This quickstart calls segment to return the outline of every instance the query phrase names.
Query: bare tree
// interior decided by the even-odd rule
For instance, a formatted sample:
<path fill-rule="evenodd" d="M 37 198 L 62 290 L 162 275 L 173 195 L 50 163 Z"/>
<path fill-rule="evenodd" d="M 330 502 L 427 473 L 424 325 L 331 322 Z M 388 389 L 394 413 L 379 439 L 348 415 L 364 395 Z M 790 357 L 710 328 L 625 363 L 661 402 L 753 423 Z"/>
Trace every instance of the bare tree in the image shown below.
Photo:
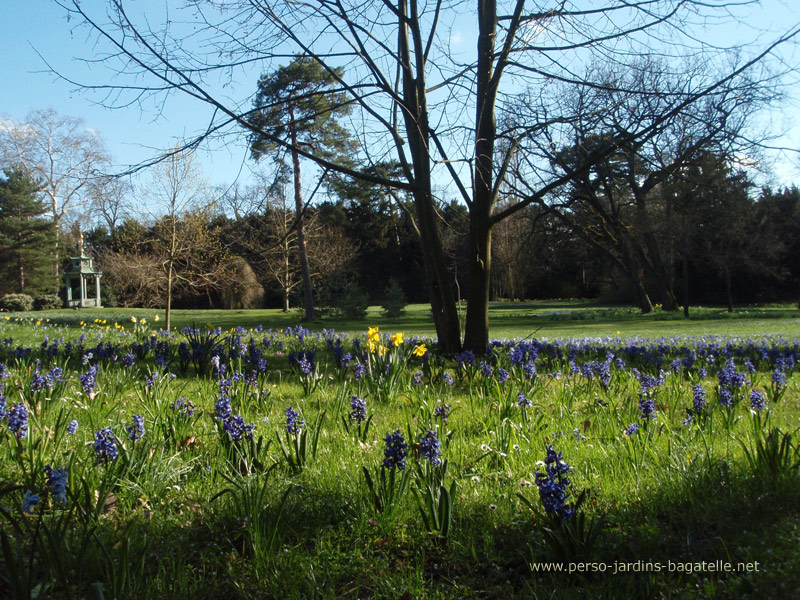
<path fill-rule="evenodd" d="M 91 203 L 90 210 L 94 213 L 94 217 L 107 226 L 109 232 L 112 236 L 116 229 L 131 213 L 131 196 L 133 192 L 133 186 L 127 178 L 123 178 L 108 176 L 102 176 L 93 180 L 89 187 L 88 196 Z"/>
<path fill-rule="evenodd" d="M 194 144 L 236 123 L 277 146 L 287 147 L 327 169 L 411 193 L 425 264 L 425 275 L 439 342 L 445 353 L 462 347 L 452 279 L 443 251 L 434 182 L 446 178 L 469 209 L 470 228 L 468 301 L 464 345 L 480 352 L 487 346 L 492 230 L 499 222 L 568 182 L 576 173 L 557 175 L 543 171 L 529 183 L 536 186 L 515 204 L 497 208 L 499 193 L 512 157 L 519 151 L 521 139 L 532 136 L 563 116 L 544 111 L 509 130 L 497 129 L 496 107 L 526 87 L 547 98 L 553 82 L 560 81 L 582 88 L 602 87 L 606 82 L 582 78 L 575 73 L 595 58 L 622 66 L 633 56 L 696 54 L 708 62 L 719 49 L 702 43 L 696 32 L 718 14 L 728 19 L 738 2 L 719 0 L 609 0 L 583 8 L 568 2 L 476 0 L 475 5 L 456 0 L 427 3 L 405 0 L 359 3 L 312 0 L 305 3 L 222 0 L 190 3 L 181 18 L 154 29 L 143 15 L 128 12 L 122 0 L 109 2 L 108 16 L 89 13 L 85 2 L 60 0 L 71 16 L 90 27 L 109 51 L 105 59 L 117 77 L 103 86 L 115 101 L 135 102 L 154 94 L 180 92 L 210 107 L 209 125 L 190 143 Z M 294 145 L 249 120 L 249 97 L 232 103 L 215 92 L 211 81 L 223 74 L 235 80 L 255 63 L 266 66 L 287 62 L 291 52 L 320 62 L 337 83 L 331 91 L 347 94 L 363 163 L 396 162 L 401 165 L 401 177 L 388 177 L 353 168 L 301 144 Z M 688 78 L 683 89 L 656 119 L 631 131 L 619 132 L 577 169 L 578 173 L 613 153 L 618 145 L 647 137 L 663 122 L 739 75 L 799 33 L 795 27 L 765 46 L 753 46 L 753 52 L 721 76 Z M 462 32 L 477 40 L 477 54 L 455 47 L 460 19 L 473 5 L 478 29 Z M 507 152 L 498 156 L 496 142 L 508 138 Z"/>
<path fill-rule="evenodd" d="M 91 186 L 109 161 L 101 137 L 87 127 L 82 119 L 61 116 L 53 109 L 41 109 L 30 112 L 22 124 L 6 119 L 0 120 L 0 161 L 7 165 L 18 165 L 40 185 L 40 193 L 45 196 L 50 214 L 56 226 L 56 269 L 58 269 L 59 238 L 67 210 L 81 208 L 88 199 Z"/>
<path fill-rule="evenodd" d="M 152 204 L 150 211 L 159 210 L 152 232 L 154 239 L 150 246 L 150 253 L 159 259 L 160 267 L 155 274 L 164 281 L 165 328 L 169 329 L 171 325 L 171 310 L 174 294 L 179 290 L 192 290 L 206 292 L 223 287 L 231 266 L 229 258 L 219 242 L 218 235 L 210 229 L 210 207 L 208 201 L 208 190 L 196 166 L 191 151 L 171 153 L 168 159 L 153 166 L 150 182 L 142 193 Z"/>

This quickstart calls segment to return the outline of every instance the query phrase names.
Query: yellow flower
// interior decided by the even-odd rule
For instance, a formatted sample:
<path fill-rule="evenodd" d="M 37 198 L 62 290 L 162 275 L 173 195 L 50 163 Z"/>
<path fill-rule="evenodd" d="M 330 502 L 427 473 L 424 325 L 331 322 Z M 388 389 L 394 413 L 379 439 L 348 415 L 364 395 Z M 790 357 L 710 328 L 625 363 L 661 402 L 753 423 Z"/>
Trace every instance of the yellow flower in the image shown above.
<path fill-rule="evenodd" d="M 376 342 L 370 339 L 369 338 L 367 346 L 368 352 L 373 353 L 377 350 L 377 346 Z"/>
<path fill-rule="evenodd" d="M 37 320 L 36 322 L 36 326 L 37 326 L 41 325 L 42 321 L 41 320 Z"/>
<path fill-rule="evenodd" d="M 392 344 L 396 347 L 403 344 L 403 333 L 396 333 L 391 336 L 391 338 Z"/>
<path fill-rule="evenodd" d="M 383 357 L 387 353 L 388 349 L 387 347 L 383 345 L 379 345 L 378 350 L 378 352 L 379 356 Z"/>
<path fill-rule="evenodd" d="M 146 325 L 146 321 L 143 317 L 140 321 L 140 324 L 144 325 L 145 323 Z"/>
<path fill-rule="evenodd" d="M 154 316 L 154 321 L 157 322 L 160 320 L 160 317 L 157 315 Z"/>
<path fill-rule="evenodd" d="M 412 349 L 412 354 L 417 357 L 423 357 L 427 352 L 427 348 L 424 344 L 420 344 L 416 346 L 415 346 L 413 350 Z"/>
<path fill-rule="evenodd" d="M 369 327 L 368 329 L 367 336 L 368 340 L 374 342 L 378 342 L 380 338 L 379 333 L 379 327 Z"/>
<path fill-rule="evenodd" d="M 130 321 L 135 324 L 136 322 L 137 324 L 137 320 L 135 316 L 131 316 Z"/>

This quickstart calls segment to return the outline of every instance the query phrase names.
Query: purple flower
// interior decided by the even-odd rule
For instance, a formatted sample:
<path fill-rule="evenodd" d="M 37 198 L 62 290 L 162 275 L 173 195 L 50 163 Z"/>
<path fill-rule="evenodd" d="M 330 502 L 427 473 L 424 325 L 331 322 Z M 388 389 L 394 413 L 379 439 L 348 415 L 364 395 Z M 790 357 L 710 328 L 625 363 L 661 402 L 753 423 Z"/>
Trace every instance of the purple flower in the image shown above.
<path fill-rule="evenodd" d="M 170 404 L 173 411 L 184 417 L 193 417 L 195 413 L 195 405 L 186 399 L 186 397 L 180 397 Z"/>
<path fill-rule="evenodd" d="M 27 490 L 21 506 L 23 512 L 32 513 L 34 512 L 34 508 L 40 501 L 40 497 L 32 492 L 33 491 Z"/>
<path fill-rule="evenodd" d="M 624 434 L 630 437 L 637 435 L 639 433 L 639 429 L 638 424 L 634 423 L 630 423 L 627 428 L 623 431 Z"/>
<path fill-rule="evenodd" d="M 445 424 L 450 416 L 449 415 L 451 407 L 449 404 L 439 404 L 434 409 L 434 418 L 440 418 Z"/>
<path fill-rule="evenodd" d="M 434 466 L 438 466 L 441 462 L 441 444 L 437 434 L 433 429 L 429 429 L 427 433 L 419 440 L 419 450 L 422 457 L 430 462 Z"/>
<path fill-rule="evenodd" d="M 236 415 L 227 419 L 223 423 L 223 430 L 227 432 L 234 441 L 240 441 L 243 437 L 247 439 L 252 439 L 255 426 L 254 422 L 248 425 L 241 415 Z"/>
<path fill-rule="evenodd" d="M 353 395 L 350 402 L 351 410 L 349 416 L 351 420 L 359 424 L 365 422 L 367 418 L 367 406 L 365 400 L 355 395 Z"/>
<path fill-rule="evenodd" d="M 757 411 L 764 409 L 766 405 L 766 398 L 763 393 L 762 393 L 757 390 L 752 389 L 749 396 L 751 408 Z"/>
<path fill-rule="evenodd" d="M 502 368 L 499 368 L 497 372 L 497 380 L 499 384 L 505 383 L 508 379 L 510 375 L 509 371 L 506 370 Z"/>
<path fill-rule="evenodd" d="M 641 415 L 643 420 L 651 419 L 655 418 L 655 401 L 653 398 L 646 396 L 641 396 L 639 403 L 639 407 Z"/>
<path fill-rule="evenodd" d="M 535 471 L 535 482 L 539 490 L 540 497 L 546 513 L 557 517 L 562 520 L 571 520 L 574 516 L 574 509 L 567 504 L 570 480 L 568 476 L 570 466 L 564 461 L 561 453 L 554 450 L 553 446 L 549 445 L 547 449 L 547 455 L 545 459 L 545 472 Z"/>
<path fill-rule="evenodd" d="M 78 428 L 79 425 L 77 420 L 71 420 L 68 425 L 67 430 L 67 434 L 72 435 L 73 435 L 77 432 Z"/>
<path fill-rule="evenodd" d="M 111 428 L 107 427 L 96 432 L 95 437 L 94 449 L 97 456 L 97 462 L 107 463 L 116 459 L 119 453 L 116 444 L 116 439 Z"/>
<path fill-rule="evenodd" d="M 23 403 L 16 403 L 8 412 L 8 428 L 19 440 L 23 439 L 27 436 L 28 428 L 28 415 L 26 407 Z"/>
<path fill-rule="evenodd" d="M 448 371 L 443 374 L 443 382 L 448 386 L 452 386 L 454 383 L 454 378 L 452 374 Z"/>
<path fill-rule="evenodd" d="M 531 407 L 532 403 L 527 397 L 524 392 L 519 392 L 517 399 L 517 405 L 524 408 Z"/>
<path fill-rule="evenodd" d="M 297 435 L 305 426 L 305 420 L 301 418 L 299 414 L 290 406 L 285 410 L 286 418 L 286 431 L 292 435 Z"/>
<path fill-rule="evenodd" d="M 91 397 L 95 391 L 96 385 L 96 377 L 98 372 L 98 368 L 96 365 L 92 365 L 86 373 L 80 376 L 80 380 L 83 390 L 86 395 Z"/>
<path fill-rule="evenodd" d="M 50 464 L 45 466 L 46 484 L 54 498 L 61 504 L 66 504 L 66 496 L 68 480 L 68 471 L 63 467 L 53 470 Z"/>
<path fill-rule="evenodd" d="M 355 380 L 359 381 L 363 378 L 366 373 L 366 366 L 360 363 L 356 363 L 353 368 L 353 372 Z"/>
<path fill-rule="evenodd" d="M 701 384 L 698 384 L 692 387 L 693 395 L 693 410 L 694 414 L 699 415 L 705 407 L 706 403 L 706 394 Z"/>
<path fill-rule="evenodd" d="M 134 443 L 144 435 L 145 431 L 144 424 L 144 420 L 143 416 L 139 415 L 132 415 L 132 425 L 127 426 L 126 429 L 127 430 L 129 439 Z"/>
<path fill-rule="evenodd" d="M 400 430 L 397 430 L 393 433 L 388 433 L 384 439 L 386 446 L 384 452 L 384 456 L 383 467 L 391 469 L 397 468 L 403 470 L 407 464 L 406 459 L 408 455 L 408 446 Z"/>

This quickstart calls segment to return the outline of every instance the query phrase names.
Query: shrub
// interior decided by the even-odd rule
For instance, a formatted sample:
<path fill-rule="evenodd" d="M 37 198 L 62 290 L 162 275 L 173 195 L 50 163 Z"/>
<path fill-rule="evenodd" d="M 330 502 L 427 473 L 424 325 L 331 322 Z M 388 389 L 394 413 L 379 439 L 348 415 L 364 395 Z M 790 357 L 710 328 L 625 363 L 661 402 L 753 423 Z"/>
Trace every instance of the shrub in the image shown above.
<path fill-rule="evenodd" d="M 369 300 L 368 296 L 354 281 L 345 279 L 329 282 L 319 295 L 320 307 L 328 307 L 329 312 L 334 318 L 352 320 L 362 319 L 366 317 Z"/>
<path fill-rule="evenodd" d="M 5 294 L 0 300 L 0 309 L 13 312 L 20 311 L 30 311 L 33 307 L 33 301 L 32 297 L 26 294 Z"/>
<path fill-rule="evenodd" d="M 386 318 L 392 319 L 401 317 L 405 312 L 405 308 L 407 304 L 407 300 L 399 283 L 395 278 L 390 278 L 389 283 L 384 293 L 384 300 L 382 304 L 383 310 L 381 314 Z"/>
<path fill-rule="evenodd" d="M 51 310 L 60 308 L 63 306 L 63 302 L 59 296 L 54 294 L 43 294 L 36 297 L 33 301 L 33 308 L 36 310 Z"/>

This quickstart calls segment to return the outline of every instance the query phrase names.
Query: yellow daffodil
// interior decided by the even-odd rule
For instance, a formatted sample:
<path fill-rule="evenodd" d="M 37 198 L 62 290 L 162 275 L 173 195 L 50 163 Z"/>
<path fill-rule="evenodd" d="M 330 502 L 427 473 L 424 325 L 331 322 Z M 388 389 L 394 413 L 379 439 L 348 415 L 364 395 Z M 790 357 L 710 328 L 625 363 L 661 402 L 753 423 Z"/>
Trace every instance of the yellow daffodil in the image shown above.
<path fill-rule="evenodd" d="M 137 324 L 137 320 L 135 316 L 131 316 L 130 321 L 135 324 L 136 322 Z"/>
<path fill-rule="evenodd" d="M 412 349 L 412 354 L 417 357 L 423 357 L 427 352 L 427 348 L 424 344 L 420 344 L 416 346 L 415 346 L 413 350 Z"/>
<path fill-rule="evenodd" d="M 377 346 L 376 342 L 370 339 L 369 338 L 367 345 L 368 352 L 372 353 L 376 353 Z"/>
<path fill-rule="evenodd" d="M 154 316 L 154 321 L 157 322 L 160 320 L 160 317 L 157 315 Z"/>
<path fill-rule="evenodd" d="M 140 321 L 141 326 L 142 325 L 146 324 L 146 321 L 143 317 Z"/>
<path fill-rule="evenodd" d="M 391 340 L 392 344 L 396 347 L 402 345 L 403 343 L 403 333 L 396 333 L 391 336 Z"/>
<path fill-rule="evenodd" d="M 36 326 L 37 326 L 41 325 L 42 321 L 41 320 L 37 320 L 36 322 Z"/>
<path fill-rule="evenodd" d="M 372 342 L 378 342 L 380 338 L 379 333 L 379 327 L 369 327 L 368 329 L 367 336 L 368 340 Z"/>
<path fill-rule="evenodd" d="M 387 347 L 383 345 L 379 345 L 378 349 L 378 353 L 380 357 L 381 357 L 385 356 L 388 350 L 388 348 Z"/>

